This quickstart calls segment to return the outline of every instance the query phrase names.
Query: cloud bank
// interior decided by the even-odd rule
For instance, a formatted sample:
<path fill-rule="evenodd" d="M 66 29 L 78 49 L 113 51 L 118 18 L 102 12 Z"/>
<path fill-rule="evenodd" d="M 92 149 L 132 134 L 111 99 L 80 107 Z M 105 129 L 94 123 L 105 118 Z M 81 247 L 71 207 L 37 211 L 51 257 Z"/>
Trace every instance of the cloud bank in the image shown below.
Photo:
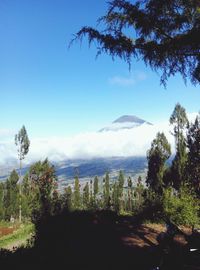
<path fill-rule="evenodd" d="M 47 156 L 52 161 L 61 161 L 70 158 L 70 159 L 83 158 L 83 159 L 90 158 L 101 157 L 124 156 L 146 156 L 146 151 L 150 148 L 152 140 L 153 140 L 158 132 L 164 132 L 172 147 L 172 153 L 174 150 L 174 139 L 171 133 L 172 129 L 169 125 L 168 121 L 160 123 L 157 123 L 153 125 L 144 124 L 138 127 L 130 129 L 117 131 L 95 132 L 82 133 L 72 137 L 60 137 L 38 138 L 31 139 L 31 143 L 30 150 L 26 158 L 25 163 L 28 163 L 46 158 Z M 16 148 L 14 144 L 13 140 L 0 142 L 0 165 L 7 164 L 17 158 Z M 191 120 L 195 119 L 196 113 L 192 113 L 189 118 Z"/>

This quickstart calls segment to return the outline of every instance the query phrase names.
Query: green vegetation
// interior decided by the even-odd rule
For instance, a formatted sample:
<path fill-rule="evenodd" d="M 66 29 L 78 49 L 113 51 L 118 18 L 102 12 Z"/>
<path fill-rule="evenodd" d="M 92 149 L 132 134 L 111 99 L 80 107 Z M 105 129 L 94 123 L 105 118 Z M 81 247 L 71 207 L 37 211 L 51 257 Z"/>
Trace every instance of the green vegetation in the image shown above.
<path fill-rule="evenodd" d="M 71 211 L 84 210 L 94 211 L 99 210 L 107 210 L 115 212 L 120 215 L 129 215 L 141 218 L 142 221 L 148 220 L 153 221 L 162 221 L 166 219 L 170 219 L 176 223 L 192 226 L 197 226 L 200 222 L 200 158 L 200 115 L 198 115 L 194 123 L 188 123 L 187 116 L 184 108 L 179 104 L 177 104 L 170 118 L 170 124 L 173 125 L 173 133 L 176 145 L 176 152 L 174 158 L 171 163 L 168 161 L 171 155 L 171 147 L 164 133 L 158 132 L 147 153 L 148 170 L 145 184 L 140 176 L 135 184 L 130 177 L 126 178 L 123 171 L 119 171 L 118 179 L 111 183 L 108 171 L 100 184 L 97 176 L 86 183 L 81 183 L 77 174 L 74 180 L 74 185 L 69 185 L 63 192 L 59 192 L 57 188 L 57 180 L 54 166 L 47 159 L 37 162 L 31 166 L 29 170 L 23 178 L 21 183 L 19 183 L 19 176 L 15 170 L 13 171 L 5 182 L 0 184 L 0 217 L 2 221 L 12 223 L 20 220 L 19 212 L 21 204 L 22 219 L 23 223 L 31 222 L 35 223 L 39 220 L 47 215 L 53 216 L 58 214 L 65 210 Z M 24 230 L 7 239 L 17 239 L 17 236 L 25 235 Z"/>
<path fill-rule="evenodd" d="M 21 224 L 17 229 L 13 231 L 13 233 L 0 237 L 0 248 L 5 248 L 10 246 L 8 245 L 18 246 L 18 242 L 25 244 L 25 243 L 30 237 L 34 232 L 34 225 L 31 223 L 24 223 L 26 224 Z M 1 223 L 0 226 L 7 226 L 10 224 L 6 223 Z"/>
<path fill-rule="evenodd" d="M 189 0 L 176 0 L 172 1 L 168 0 L 162 1 L 153 0 L 141 1 L 113 0 L 108 3 L 108 9 L 105 15 L 98 20 L 101 24 L 100 31 L 91 27 L 85 26 L 76 34 L 75 39 L 82 40 L 84 36 L 88 37 L 89 44 L 94 43 L 98 50 L 97 56 L 102 53 L 107 53 L 113 58 L 118 57 L 125 61 L 130 65 L 133 58 L 142 60 L 154 70 L 162 71 L 161 83 L 165 85 L 168 78 L 179 72 L 185 81 L 188 77 L 192 83 L 200 83 L 200 77 L 199 39 L 200 33 L 199 25 L 200 13 L 200 6 L 199 1 Z"/>

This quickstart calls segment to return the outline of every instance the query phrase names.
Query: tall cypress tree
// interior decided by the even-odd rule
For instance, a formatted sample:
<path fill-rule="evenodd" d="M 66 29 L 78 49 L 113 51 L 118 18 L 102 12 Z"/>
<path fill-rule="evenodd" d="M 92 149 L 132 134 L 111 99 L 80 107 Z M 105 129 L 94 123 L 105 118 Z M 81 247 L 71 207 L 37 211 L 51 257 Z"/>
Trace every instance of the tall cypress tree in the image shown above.
<path fill-rule="evenodd" d="M 75 177 L 74 188 L 74 194 L 73 198 L 74 196 L 73 202 L 75 210 L 76 209 L 80 209 L 81 207 L 81 199 L 80 188 L 80 184 L 78 176 Z"/>
<path fill-rule="evenodd" d="M 133 200 L 132 195 L 132 187 L 133 185 L 131 177 L 129 177 L 127 183 L 128 181 L 128 211 L 132 212 L 132 198 Z"/>
<path fill-rule="evenodd" d="M 83 207 L 86 209 L 88 209 L 90 202 L 90 197 L 89 186 L 88 182 L 87 182 L 84 187 L 83 190 Z"/>
<path fill-rule="evenodd" d="M 72 199 L 72 190 L 71 186 L 67 186 L 69 187 L 65 188 L 63 196 L 63 208 L 69 210 L 70 212 L 73 208 Z"/>
<path fill-rule="evenodd" d="M 109 173 L 107 172 L 105 177 L 104 188 L 104 207 L 107 209 L 111 208 L 110 207 L 110 184 Z"/>
<path fill-rule="evenodd" d="M 99 181 L 97 176 L 96 175 L 94 179 L 93 192 L 95 199 L 97 194 L 98 194 L 99 190 Z"/>
<path fill-rule="evenodd" d="M 154 191 L 159 195 L 161 195 L 163 190 L 163 178 L 165 167 L 165 163 L 170 156 L 171 154 L 171 149 L 170 145 L 167 140 L 167 139 L 163 133 L 158 132 L 155 139 L 152 141 L 150 151 L 149 149 L 147 153 L 148 167 L 148 171 L 146 181 L 147 185 Z"/>
<path fill-rule="evenodd" d="M 176 154 L 172 164 L 171 172 L 172 174 L 171 176 L 173 180 L 173 184 L 176 189 L 180 189 L 181 183 L 183 183 L 185 179 L 185 172 L 187 160 L 186 142 L 186 138 L 185 137 L 184 132 L 188 125 L 188 121 L 185 109 L 178 103 L 177 103 L 172 114 L 170 118 L 170 124 L 174 126 L 174 130 L 173 134 L 175 138 L 176 150 Z"/>
<path fill-rule="evenodd" d="M 123 195 L 124 183 L 125 181 L 123 171 L 120 170 L 119 172 L 118 181 L 118 195 L 119 207 L 119 211 L 123 211 L 124 209 L 124 200 Z"/>

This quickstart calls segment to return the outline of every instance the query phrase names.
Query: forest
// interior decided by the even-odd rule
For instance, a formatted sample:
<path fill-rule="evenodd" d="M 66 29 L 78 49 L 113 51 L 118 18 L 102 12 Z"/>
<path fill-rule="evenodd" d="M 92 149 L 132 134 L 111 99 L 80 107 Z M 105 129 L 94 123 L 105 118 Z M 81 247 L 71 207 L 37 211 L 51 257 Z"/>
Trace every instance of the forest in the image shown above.
<path fill-rule="evenodd" d="M 199 155 L 200 157 L 200 116 L 198 115 L 193 123 L 189 123 L 185 109 L 177 103 L 169 120 L 173 130 L 173 134 L 175 142 L 176 151 L 171 162 L 167 162 L 171 156 L 171 147 L 164 133 L 158 132 L 147 153 L 148 169 L 145 183 L 139 175 L 136 185 L 130 177 L 126 178 L 124 171 L 119 171 L 118 180 L 111 183 L 109 176 L 109 172 L 105 172 L 105 176 L 102 180 L 97 176 L 89 182 L 81 183 L 77 175 L 75 175 L 74 184 L 69 184 L 62 192 L 58 190 L 57 180 L 55 168 L 47 159 L 43 161 L 39 161 L 31 165 L 29 170 L 25 175 L 21 177 L 22 182 L 16 170 L 13 170 L 7 180 L 0 184 L 0 218 L 7 221 L 14 220 L 30 221 L 35 218 L 48 214 L 53 215 L 59 213 L 65 209 L 70 211 L 83 210 L 95 211 L 96 210 L 110 210 L 115 212 L 120 215 L 140 216 L 143 220 L 147 220 L 160 222 L 169 218 L 177 224 L 194 226 L 199 224 L 200 169 Z M 27 131 L 21 136 L 27 140 Z M 20 165 L 22 160 L 20 155 Z M 20 147 L 22 150 L 23 142 Z M 26 131 L 25 127 L 22 128 Z"/>

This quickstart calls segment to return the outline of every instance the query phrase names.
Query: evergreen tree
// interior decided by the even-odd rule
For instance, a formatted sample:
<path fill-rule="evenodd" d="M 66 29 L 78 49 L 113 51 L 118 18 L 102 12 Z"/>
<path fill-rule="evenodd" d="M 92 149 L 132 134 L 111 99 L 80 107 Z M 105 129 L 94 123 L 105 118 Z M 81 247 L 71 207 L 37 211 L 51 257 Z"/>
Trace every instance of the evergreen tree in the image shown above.
<path fill-rule="evenodd" d="M 125 181 L 123 171 L 120 170 L 119 172 L 118 181 L 118 195 L 119 207 L 119 211 L 123 211 L 124 209 L 124 200 L 123 195 L 124 183 Z"/>
<path fill-rule="evenodd" d="M 105 177 L 104 188 L 104 207 L 107 209 L 111 208 L 110 207 L 110 184 L 109 173 L 107 172 Z"/>
<path fill-rule="evenodd" d="M 64 190 L 63 201 L 63 205 L 64 209 L 68 209 L 70 212 L 73 208 L 72 199 L 72 194 L 73 194 L 71 186 L 69 186 Z"/>
<path fill-rule="evenodd" d="M 87 182 L 84 187 L 83 190 L 83 207 L 86 209 L 88 209 L 90 202 L 91 198 L 90 195 L 89 186 L 88 182 Z"/>
<path fill-rule="evenodd" d="M 187 138 L 188 148 L 189 148 L 188 159 L 187 173 L 189 180 L 189 181 L 194 188 L 199 197 L 200 195 L 200 112 L 199 114 L 196 118 L 194 123 L 190 125 L 188 132 Z"/>
<path fill-rule="evenodd" d="M 147 153 L 148 165 L 148 170 L 146 182 L 149 187 L 159 195 L 161 195 L 163 190 L 163 176 L 165 168 L 165 164 L 166 160 L 170 157 L 171 153 L 171 148 L 164 134 L 165 133 L 162 133 L 158 132 L 156 136 L 156 137 L 151 144 L 151 148 L 150 149 Z"/>
<path fill-rule="evenodd" d="M 132 197 L 133 193 L 132 189 L 133 185 L 131 177 L 129 177 L 127 183 L 128 181 L 128 211 L 132 212 L 132 206 L 133 202 L 132 204 L 133 195 Z"/>
<path fill-rule="evenodd" d="M 173 174 L 171 175 L 173 182 L 175 189 L 179 189 L 181 185 L 181 183 L 183 183 L 185 179 L 185 170 L 187 161 L 186 140 L 184 133 L 185 130 L 188 125 L 188 121 L 186 113 L 184 108 L 178 103 L 175 107 L 173 112 L 170 118 L 170 124 L 174 126 L 174 132 L 173 134 L 175 138 L 176 150 L 176 154 L 172 164 L 171 173 Z"/>
<path fill-rule="evenodd" d="M 142 183 L 142 179 L 140 175 L 137 180 L 137 184 L 135 188 L 136 205 L 136 207 L 138 210 L 141 206 L 143 202 L 144 198 L 143 199 L 144 185 Z"/>
<path fill-rule="evenodd" d="M 120 208 L 119 193 L 119 186 L 117 182 L 114 182 L 113 186 L 112 187 L 112 201 L 113 209 L 117 212 L 119 212 Z"/>
<path fill-rule="evenodd" d="M 99 189 L 99 181 L 97 176 L 95 176 L 94 181 L 93 190 L 94 198 L 96 198 L 97 193 L 98 195 Z"/>
<path fill-rule="evenodd" d="M 74 188 L 73 204 L 75 209 L 80 209 L 81 207 L 81 198 L 80 189 L 80 185 L 78 176 L 75 177 Z"/>
<path fill-rule="evenodd" d="M 161 77 L 161 83 L 166 84 L 168 77 L 173 76 L 179 72 L 185 81 L 189 77 L 192 83 L 200 83 L 200 44 L 199 40 L 200 34 L 200 5 L 199 1 L 191 0 L 167 0 L 163 1 L 153 0 L 136 1 L 120 0 L 111 0 L 108 4 L 108 8 L 106 14 L 98 20 L 101 22 L 101 30 L 86 26 L 81 29 L 75 36 L 75 40 L 82 40 L 84 36 L 88 37 L 89 44 L 94 42 L 98 49 L 97 55 L 104 53 L 110 54 L 112 58 L 119 57 L 130 65 L 133 58 L 141 59 L 154 70 L 161 70 L 163 73 Z"/>

